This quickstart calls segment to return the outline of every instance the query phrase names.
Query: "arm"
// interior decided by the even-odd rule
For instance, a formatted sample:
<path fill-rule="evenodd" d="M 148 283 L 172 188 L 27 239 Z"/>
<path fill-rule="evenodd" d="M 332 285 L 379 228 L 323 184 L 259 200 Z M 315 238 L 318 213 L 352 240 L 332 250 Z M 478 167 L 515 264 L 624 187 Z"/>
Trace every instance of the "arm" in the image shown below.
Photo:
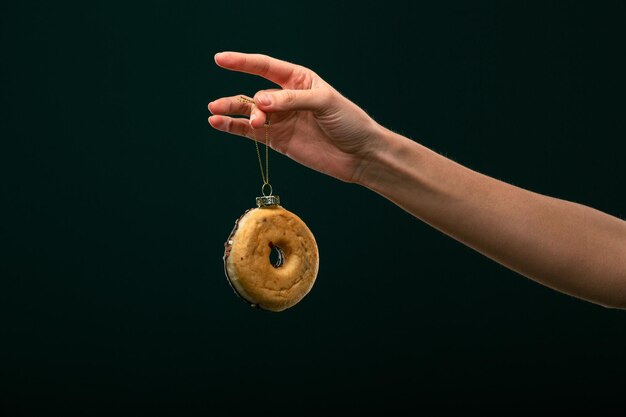
<path fill-rule="evenodd" d="M 255 95 L 255 105 L 237 102 L 236 96 L 219 99 L 209 104 L 211 125 L 218 130 L 253 138 L 255 129 L 261 128 L 270 112 L 274 131 L 272 147 L 304 165 L 345 181 L 358 183 L 378 193 L 425 222 L 509 268 L 542 284 L 568 294 L 606 306 L 626 308 L 626 222 L 588 207 L 530 192 L 475 172 L 377 124 L 364 111 L 341 95 L 309 69 L 265 56 L 234 53 L 216 54 L 216 63 L 227 69 L 260 75 L 278 84 L 284 89 L 261 91 Z M 248 119 L 232 118 L 232 114 L 248 116 Z"/>
<path fill-rule="evenodd" d="M 468 169 L 418 144 L 382 128 L 379 139 L 386 144 L 382 150 L 372 155 L 361 175 L 360 183 L 377 192 L 432 226 L 507 267 L 556 290 L 606 306 L 626 308 L 626 222 L 589 207 L 527 191 Z"/>

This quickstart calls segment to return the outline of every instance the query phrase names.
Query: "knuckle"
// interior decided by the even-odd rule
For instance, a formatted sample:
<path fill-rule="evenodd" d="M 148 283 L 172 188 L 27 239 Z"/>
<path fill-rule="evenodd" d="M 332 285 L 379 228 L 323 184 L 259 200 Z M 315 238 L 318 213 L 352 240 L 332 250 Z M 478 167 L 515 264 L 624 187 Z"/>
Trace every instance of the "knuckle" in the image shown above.
<path fill-rule="evenodd" d="M 283 97 L 284 103 L 288 105 L 294 103 L 296 99 L 296 96 L 294 92 L 289 90 L 285 91 L 284 90 Z"/>
<path fill-rule="evenodd" d="M 228 118 L 227 118 L 224 124 L 224 130 L 227 132 L 232 133 L 232 120 Z"/>
<path fill-rule="evenodd" d="M 334 95 L 332 91 L 328 89 L 322 89 L 320 92 L 320 100 L 323 105 L 327 105 L 331 103 L 333 99 Z"/>
<path fill-rule="evenodd" d="M 267 74 L 269 72 L 270 66 L 270 60 L 269 56 L 261 54 L 258 55 L 261 59 L 257 69 L 259 74 L 262 76 Z"/>
<path fill-rule="evenodd" d="M 308 87 L 310 83 L 310 70 L 300 66 L 293 70 L 291 82 L 294 86 L 301 87 Z"/>

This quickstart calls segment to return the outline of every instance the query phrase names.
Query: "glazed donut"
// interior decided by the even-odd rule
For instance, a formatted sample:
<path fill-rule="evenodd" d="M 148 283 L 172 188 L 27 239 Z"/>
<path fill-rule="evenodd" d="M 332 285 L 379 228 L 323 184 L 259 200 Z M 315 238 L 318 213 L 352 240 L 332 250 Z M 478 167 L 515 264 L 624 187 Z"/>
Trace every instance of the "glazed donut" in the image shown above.
<path fill-rule="evenodd" d="M 236 221 L 234 228 L 225 244 L 224 265 L 227 278 L 235 293 L 254 307 L 272 311 L 282 311 L 297 304 L 311 289 L 317 276 L 319 265 L 319 255 L 315 238 L 307 226 L 299 217 L 280 206 L 273 206 L 250 209 Z M 278 260 L 272 263 L 269 258 L 273 249 L 277 252 Z"/>

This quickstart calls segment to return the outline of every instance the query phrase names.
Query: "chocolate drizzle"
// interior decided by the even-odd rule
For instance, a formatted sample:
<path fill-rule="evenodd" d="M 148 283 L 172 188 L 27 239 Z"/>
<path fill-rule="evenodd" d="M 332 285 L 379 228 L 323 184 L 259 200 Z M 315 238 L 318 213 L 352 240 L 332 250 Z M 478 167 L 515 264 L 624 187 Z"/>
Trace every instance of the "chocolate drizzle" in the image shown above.
<path fill-rule="evenodd" d="M 233 241 L 234 236 L 238 228 L 240 220 L 254 208 L 250 208 L 243 213 L 235 222 L 235 224 L 224 245 L 225 248 L 223 257 L 224 265 L 224 269 L 227 280 L 230 286 L 238 297 L 243 300 L 252 307 L 262 309 L 256 304 L 247 299 L 241 294 L 240 294 L 232 283 L 231 279 L 228 273 L 227 262 L 229 256 L 231 252 Z"/>

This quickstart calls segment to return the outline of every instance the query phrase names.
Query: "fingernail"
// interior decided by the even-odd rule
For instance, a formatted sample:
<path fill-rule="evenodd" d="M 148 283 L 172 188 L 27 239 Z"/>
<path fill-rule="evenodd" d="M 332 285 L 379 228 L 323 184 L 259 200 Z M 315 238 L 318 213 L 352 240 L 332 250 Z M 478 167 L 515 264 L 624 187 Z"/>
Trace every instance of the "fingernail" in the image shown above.
<path fill-rule="evenodd" d="M 266 106 L 271 105 L 271 97 L 267 94 L 261 94 L 257 96 L 257 101 L 258 99 L 259 104 L 264 105 Z"/>
<path fill-rule="evenodd" d="M 249 121 L 250 121 L 250 124 L 252 124 L 252 122 L 255 118 L 256 120 L 257 114 L 255 113 L 251 113 Z"/>

